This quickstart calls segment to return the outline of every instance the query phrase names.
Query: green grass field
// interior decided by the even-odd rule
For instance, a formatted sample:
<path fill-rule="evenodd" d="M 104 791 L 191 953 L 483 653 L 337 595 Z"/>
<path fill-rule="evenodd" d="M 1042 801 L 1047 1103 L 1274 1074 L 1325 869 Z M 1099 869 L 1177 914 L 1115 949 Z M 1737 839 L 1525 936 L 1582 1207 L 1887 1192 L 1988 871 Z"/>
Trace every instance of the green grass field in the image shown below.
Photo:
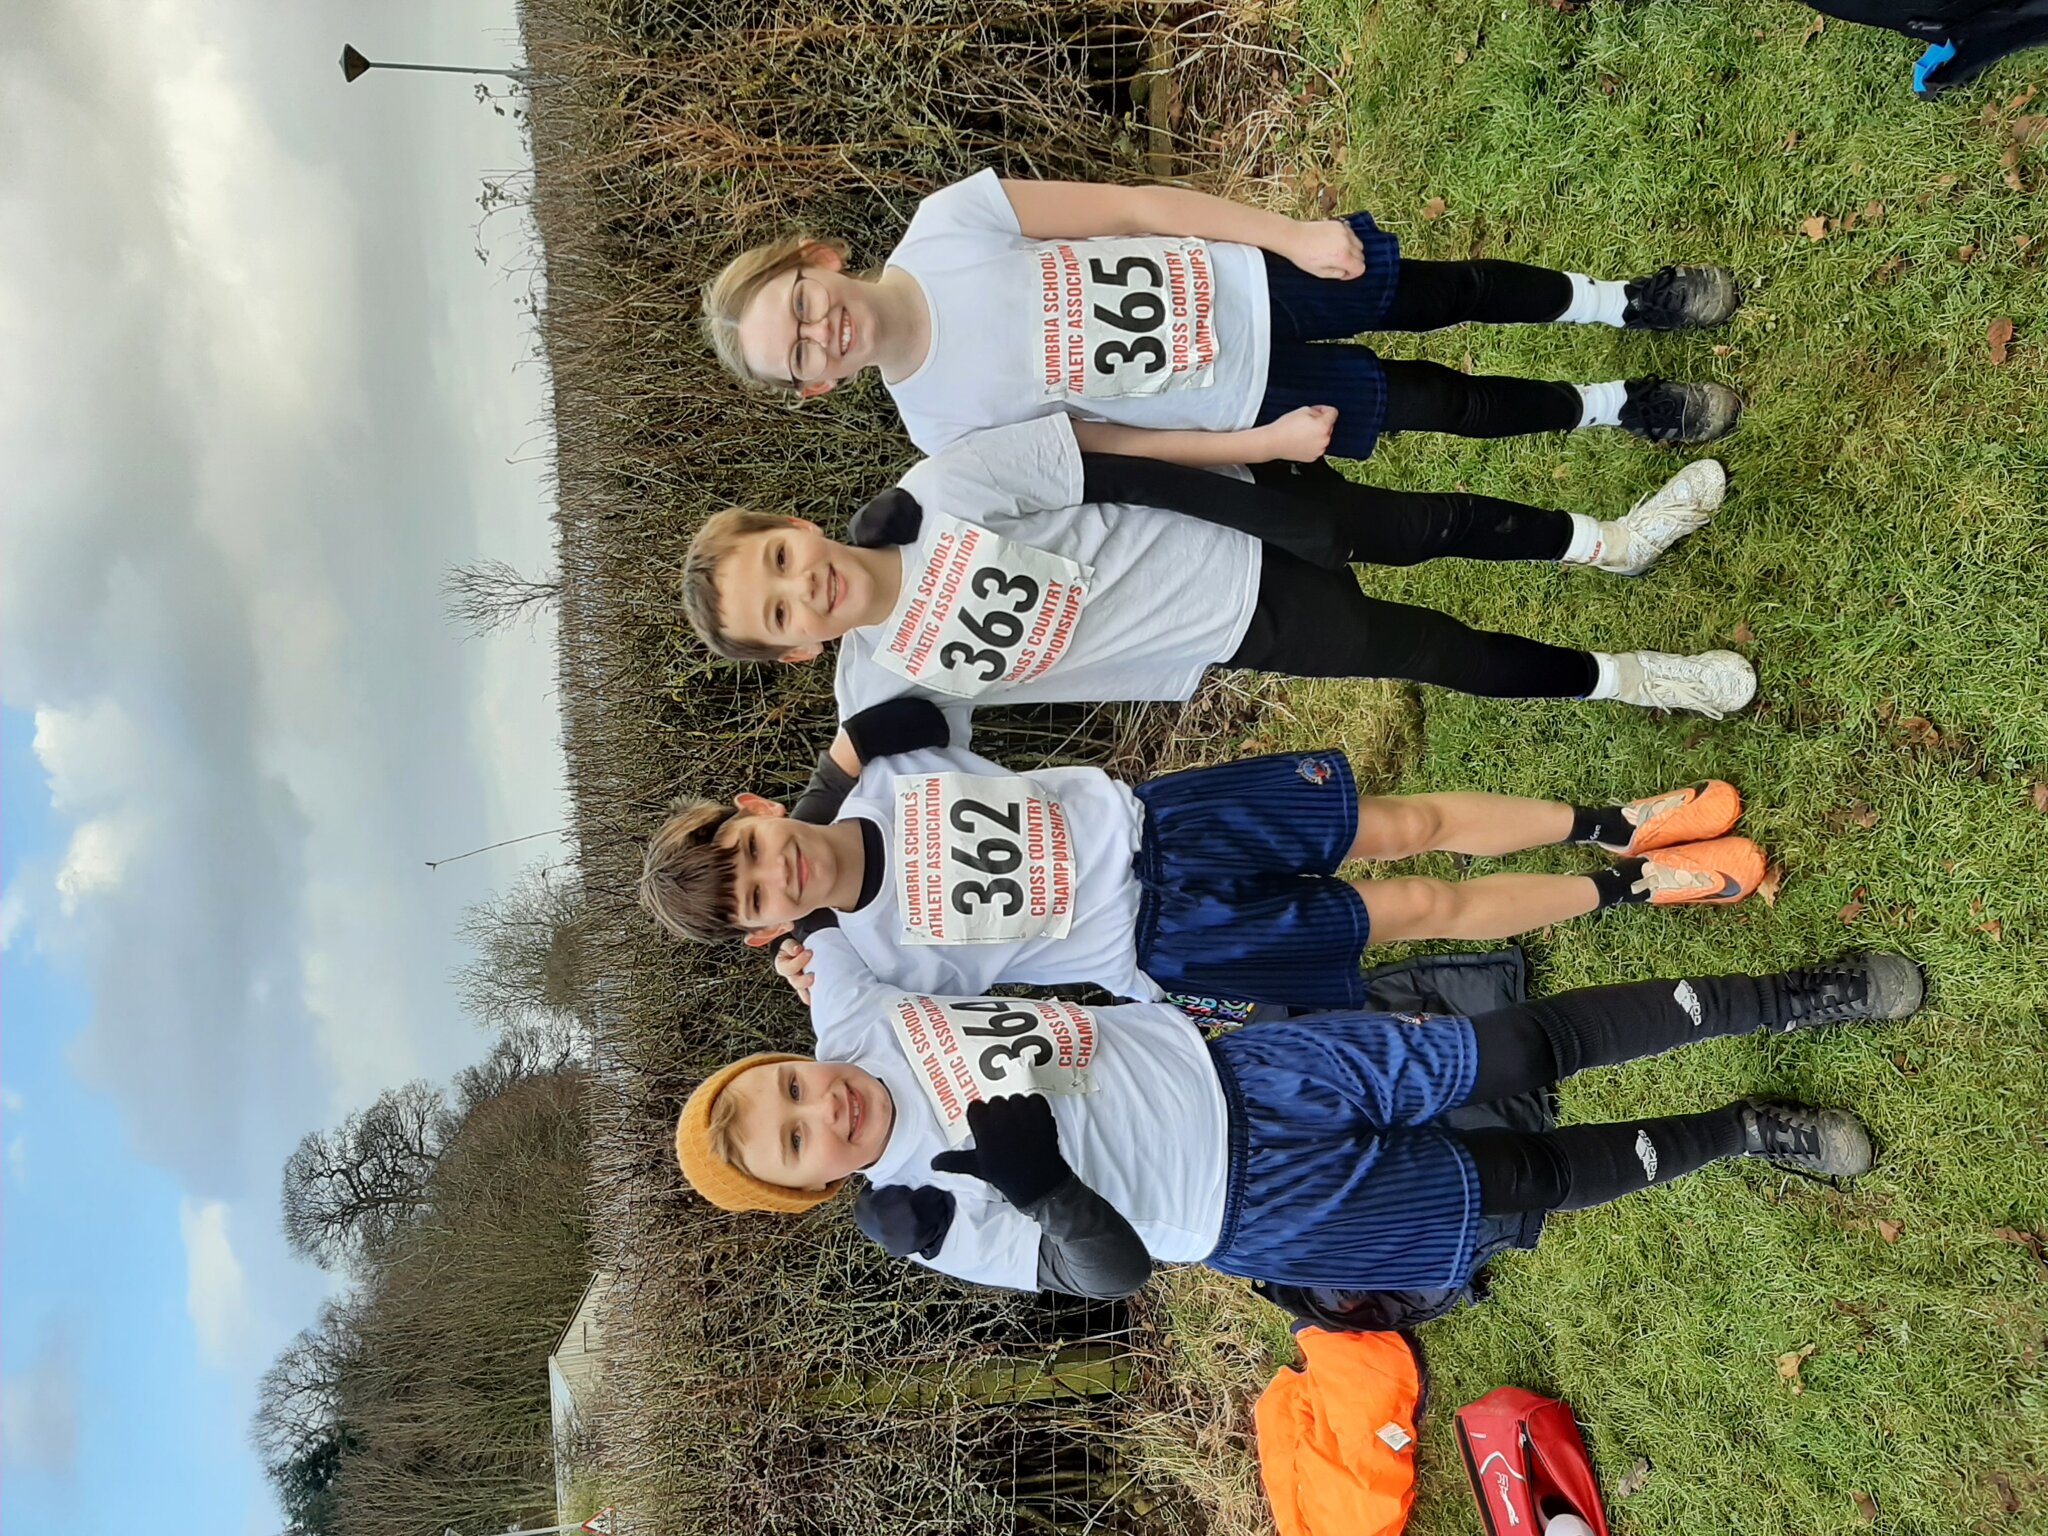
<path fill-rule="evenodd" d="M 2040 193 L 2048 53 L 2007 62 L 1963 98 L 1917 104 L 1905 88 L 1915 45 L 1786 4 L 1401 5 L 1305 0 L 1302 49 L 1339 83 L 1304 96 L 1294 163 L 1325 168 L 1341 207 L 1368 207 L 1419 256 L 1487 255 L 1624 277 L 1672 260 L 1721 260 L 1742 276 L 1747 307 L 1723 333 L 1657 338 L 1590 328 L 1478 328 L 1387 342 L 1386 353 L 1581 382 L 1652 372 L 1726 380 L 1749 402 L 1740 430 L 1715 447 L 1734 483 L 1721 516 L 1642 581 L 1546 568 L 1460 565 L 1367 574 L 1368 587 L 1491 626 L 1607 649 L 1738 647 L 1759 666 L 1760 705 L 1720 724 L 1588 703 L 1494 703 L 1427 691 L 1398 788 L 1487 788 L 1590 802 L 1722 775 L 1746 794 L 1745 826 L 1779 861 L 1782 890 L 1730 911 L 1624 911 L 1530 939 L 1541 990 L 1673 972 L 1776 968 L 1857 946 L 1897 948 L 1926 962 L 1932 1004 L 1912 1022 L 1781 1041 L 1727 1042 L 1574 1081 L 1563 1096 L 1569 1119 L 1687 1110 L 1758 1091 L 1856 1107 L 1882 1141 L 1879 1167 L 1847 1193 L 1743 1165 L 1554 1224 L 1540 1251 L 1501 1262 L 1493 1301 L 1425 1330 L 1436 1382 L 1414 1533 L 1478 1531 L 1449 1428 L 1450 1409 L 1503 1382 L 1551 1390 L 1576 1404 L 1609 1487 L 1645 1455 L 1656 1464 L 1640 1491 L 1610 1504 L 1617 1532 L 1825 1533 L 1866 1528 L 1905 1534 L 2048 1530 L 2048 1270 L 2015 1236 L 2048 1232 L 2048 621 L 2040 587 L 2048 553 L 2048 201 Z M 1477 490 L 1615 517 L 1680 461 L 1613 431 L 1492 443 L 1398 440 L 1353 472 L 1374 483 Z M 1291 746 L 1369 730 L 1383 687 L 1303 686 L 1268 734 Z M 1271 1350 L 1274 1334 L 1195 1315 L 1214 1298 L 1190 1283 L 1178 1297 L 1181 1347 L 1194 1355 Z M 1592 868 L 1585 854 L 1552 850 L 1510 867 Z M 2016 337 L 1997 363 L 1987 332 L 2002 317 Z M 1794 1387 L 1777 1362 L 1811 1346 Z"/>

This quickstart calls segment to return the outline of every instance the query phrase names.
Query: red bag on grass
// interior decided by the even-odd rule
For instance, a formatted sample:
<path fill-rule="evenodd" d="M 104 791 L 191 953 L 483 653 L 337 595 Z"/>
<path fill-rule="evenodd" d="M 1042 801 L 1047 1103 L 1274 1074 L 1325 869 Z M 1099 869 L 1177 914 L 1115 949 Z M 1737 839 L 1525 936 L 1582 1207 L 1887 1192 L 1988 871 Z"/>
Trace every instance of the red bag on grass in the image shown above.
<path fill-rule="evenodd" d="M 1503 1386 L 1457 1412 L 1456 1425 L 1461 1452 L 1489 1536 L 1539 1536 L 1548 1521 L 1562 1514 L 1575 1515 L 1598 1536 L 1610 1536 L 1598 1487 L 1581 1433 L 1567 1404 L 1523 1389 Z"/>

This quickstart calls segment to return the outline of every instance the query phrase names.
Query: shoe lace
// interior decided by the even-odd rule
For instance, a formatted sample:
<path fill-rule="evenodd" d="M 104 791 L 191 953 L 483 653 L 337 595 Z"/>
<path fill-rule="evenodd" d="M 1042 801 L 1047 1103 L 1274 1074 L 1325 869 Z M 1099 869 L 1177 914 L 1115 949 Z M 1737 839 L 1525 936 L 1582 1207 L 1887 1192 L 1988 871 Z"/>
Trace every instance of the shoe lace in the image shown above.
<path fill-rule="evenodd" d="M 1865 968 L 1840 962 L 1833 962 L 1802 968 L 1793 974 L 1788 992 L 1788 1028 L 1794 1022 L 1825 1016 L 1860 1005 L 1867 1000 L 1870 978 Z"/>
<path fill-rule="evenodd" d="M 1637 398 L 1630 403 L 1640 431 L 1654 440 L 1663 441 L 1675 438 L 1683 433 L 1685 401 L 1682 390 L 1668 382 L 1659 380 L 1638 391 Z"/>
<path fill-rule="evenodd" d="M 1682 789 L 1660 796 L 1638 801 L 1622 807 L 1623 818 L 1633 828 L 1639 828 L 1669 811 L 1685 804 L 1692 791 L 1688 789 Z"/>
<path fill-rule="evenodd" d="M 1687 709 L 1703 713 L 1714 713 L 1717 707 L 1712 686 L 1714 671 L 1712 663 L 1693 658 L 1673 658 L 1668 660 L 1644 663 L 1643 684 L 1646 694 L 1660 707 Z"/>
<path fill-rule="evenodd" d="M 1653 857 L 1645 859 L 1642 870 L 1632 887 L 1637 893 L 1651 895 L 1666 891 L 1721 889 L 1727 882 L 1725 876 L 1709 870 L 1689 869 L 1665 863 Z"/>

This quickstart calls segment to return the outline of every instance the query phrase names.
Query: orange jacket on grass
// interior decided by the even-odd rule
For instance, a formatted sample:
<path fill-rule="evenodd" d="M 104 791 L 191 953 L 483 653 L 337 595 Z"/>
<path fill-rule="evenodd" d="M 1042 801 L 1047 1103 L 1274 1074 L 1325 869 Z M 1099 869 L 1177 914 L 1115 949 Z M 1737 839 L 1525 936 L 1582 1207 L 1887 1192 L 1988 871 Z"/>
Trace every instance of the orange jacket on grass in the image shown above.
<path fill-rule="evenodd" d="M 1416 1355 L 1398 1333 L 1329 1332 L 1310 1326 L 1295 1334 L 1304 1365 L 1281 1371 L 1256 1402 L 1255 1419 L 1261 1476 L 1280 1536 L 1396 1536 L 1406 1524 L 1414 1494 L 1415 1420 L 1422 1388 Z"/>

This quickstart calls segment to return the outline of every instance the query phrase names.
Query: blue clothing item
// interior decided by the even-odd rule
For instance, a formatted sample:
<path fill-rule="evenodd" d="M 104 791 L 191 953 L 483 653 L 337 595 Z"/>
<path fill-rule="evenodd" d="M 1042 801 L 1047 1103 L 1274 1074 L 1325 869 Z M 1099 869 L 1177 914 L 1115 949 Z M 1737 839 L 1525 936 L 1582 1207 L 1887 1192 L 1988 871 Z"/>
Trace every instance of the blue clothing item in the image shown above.
<path fill-rule="evenodd" d="M 1458 1138 L 1432 1123 L 1464 1103 L 1474 1081 L 1478 1049 L 1471 1021 L 1350 1011 L 1302 1021 L 1252 1025 L 1210 1043 L 1229 1109 L 1228 1187 L 1221 1237 L 1206 1263 L 1222 1272 L 1291 1285 L 1377 1290 L 1463 1287 L 1475 1265 L 1482 1223 L 1477 1172 Z"/>
<path fill-rule="evenodd" d="M 1954 42 L 1944 41 L 1929 45 L 1914 66 L 1912 74 L 1912 87 L 1915 93 L 1924 96 L 1933 94 L 1929 88 L 1929 77 L 1938 69 L 1955 58 L 1957 51 Z"/>
<path fill-rule="evenodd" d="M 1140 968 L 1169 991 L 1308 1007 L 1357 1008 L 1366 997 L 1358 963 L 1370 933 L 1366 907 L 1354 887 L 1334 877 L 1357 834 L 1357 792 L 1348 762 L 1341 752 L 1270 755 L 1165 775 L 1134 787 L 1146 817 L 1134 870 L 1142 889 L 1136 940 Z"/>
<path fill-rule="evenodd" d="M 1255 422 L 1262 425 L 1300 406 L 1326 404 L 1338 407 L 1338 420 L 1328 452 L 1339 457 L 1368 458 L 1387 417 L 1385 375 L 1373 350 L 1359 345 L 1310 345 L 1317 342 L 1336 343 L 1377 328 L 1388 312 L 1400 274 L 1399 238 L 1378 228 L 1369 213 L 1344 215 L 1364 246 L 1365 271 L 1358 279 L 1328 280 L 1305 273 L 1285 259 L 1264 252 L 1272 324 L 1266 390 Z"/>

